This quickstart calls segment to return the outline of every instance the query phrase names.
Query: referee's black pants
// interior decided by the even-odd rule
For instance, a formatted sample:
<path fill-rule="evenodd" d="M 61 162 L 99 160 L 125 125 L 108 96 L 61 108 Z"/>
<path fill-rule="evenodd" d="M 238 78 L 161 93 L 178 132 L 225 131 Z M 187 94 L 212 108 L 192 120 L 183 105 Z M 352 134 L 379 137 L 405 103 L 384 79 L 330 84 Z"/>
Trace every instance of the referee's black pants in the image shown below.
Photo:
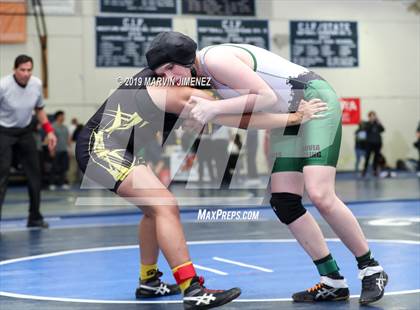
<path fill-rule="evenodd" d="M 28 189 L 30 201 L 28 221 L 39 220 L 43 218 L 40 212 L 41 173 L 40 165 L 36 146 L 36 142 L 32 130 L 29 126 L 24 128 L 7 128 L 0 126 L 0 219 L 1 217 L 1 212 L 7 188 L 8 179 L 12 162 L 12 149 L 16 150 L 17 154 L 19 154 L 19 159 L 22 165 L 28 181 Z"/>

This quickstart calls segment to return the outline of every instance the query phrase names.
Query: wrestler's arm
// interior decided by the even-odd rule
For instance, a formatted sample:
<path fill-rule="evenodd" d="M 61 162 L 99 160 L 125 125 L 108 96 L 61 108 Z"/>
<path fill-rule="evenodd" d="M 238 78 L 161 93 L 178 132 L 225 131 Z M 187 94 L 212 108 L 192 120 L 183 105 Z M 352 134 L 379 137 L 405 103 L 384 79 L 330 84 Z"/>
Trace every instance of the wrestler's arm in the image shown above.
<path fill-rule="evenodd" d="M 273 110 L 278 103 L 279 99 L 273 89 L 251 68 L 241 60 L 226 47 L 221 46 L 212 49 L 207 52 L 204 60 L 209 71 L 216 80 L 234 90 L 238 93 L 238 96 L 224 99 L 219 99 L 220 103 L 218 107 L 216 116 L 223 114 L 235 114 L 247 112 L 277 111 L 277 109 Z"/>
<path fill-rule="evenodd" d="M 168 112 L 177 114 L 184 118 L 188 118 L 193 105 L 189 104 L 188 102 L 191 96 L 199 97 L 210 100 L 216 100 L 209 91 L 205 91 L 187 87 L 147 87 L 148 92 L 154 102 L 159 108 Z M 212 122 L 221 125 L 239 128 L 245 128 L 270 129 L 284 127 L 301 123 L 304 113 L 298 112 L 290 114 L 268 113 L 250 113 L 242 115 L 221 115 L 215 118 Z"/>
<path fill-rule="evenodd" d="M 147 90 L 151 98 L 158 108 L 164 111 L 171 113 L 177 114 L 183 118 L 189 118 L 190 113 L 193 105 L 189 103 L 190 97 L 195 95 L 204 98 L 211 100 L 215 100 L 212 96 L 204 91 L 188 87 L 174 87 L 152 86 L 147 86 Z"/>
<path fill-rule="evenodd" d="M 297 125 L 301 123 L 303 118 L 303 113 L 297 112 L 292 114 L 288 114 L 268 113 L 260 112 L 258 113 L 247 113 L 243 115 L 222 115 L 218 116 L 212 120 L 212 123 L 232 127 L 240 128 L 245 129 L 249 128 L 260 129 L 268 129 L 283 128 L 287 126 Z"/>
<path fill-rule="evenodd" d="M 231 127 L 247 129 L 247 128 L 262 129 L 267 129 L 282 128 L 300 124 L 311 119 L 317 119 L 325 116 L 319 113 L 327 110 L 326 103 L 321 101 L 320 99 L 313 99 L 309 101 L 301 100 L 298 111 L 291 113 L 280 113 L 258 112 L 238 114 L 225 114 L 214 117 L 211 122 L 217 124 Z M 220 100 L 215 100 L 215 97 L 211 95 L 211 92 L 192 89 L 192 93 L 190 93 L 190 96 L 200 97 L 209 100 L 213 100 L 214 104 L 222 104 Z M 187 92 L 191 92 L 191 89 L 185 91 Z"/>

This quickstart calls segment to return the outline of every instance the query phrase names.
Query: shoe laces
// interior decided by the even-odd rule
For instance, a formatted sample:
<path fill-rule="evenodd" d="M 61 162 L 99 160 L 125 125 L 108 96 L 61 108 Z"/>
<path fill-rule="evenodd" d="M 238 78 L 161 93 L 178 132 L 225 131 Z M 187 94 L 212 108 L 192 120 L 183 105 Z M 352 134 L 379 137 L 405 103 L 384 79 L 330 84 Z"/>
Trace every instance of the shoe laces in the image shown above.
<path fill-rule="evenodd" d="M 323 287 L 323 283 L 318 283 L 316 284 L 312 287 L 308 289 L 306 290 L 311 293 L 312 292 L 318 291 L 319 290 Z"/>
<path fill-rule="evenodd" d="M 211 293 L 209 294 L 213 293 L 213 294 L 215 293 L 219 293 L 224 291 L 222 290 L 217 290 L 209 289 L 204 286 L 204 281 L 205 283 L 204 277 L 200 276 L 198 277 L 198 281 L 200 285 L 204 290 L 207 293 Z"/>
<path fill-rule="evenodd" d="M 367 277 L 365 277 L 362 281 L 362 288 L 365 289 L 370 289 L 375 287 L 376 285 L 376 278 L 371 276 Z"/>

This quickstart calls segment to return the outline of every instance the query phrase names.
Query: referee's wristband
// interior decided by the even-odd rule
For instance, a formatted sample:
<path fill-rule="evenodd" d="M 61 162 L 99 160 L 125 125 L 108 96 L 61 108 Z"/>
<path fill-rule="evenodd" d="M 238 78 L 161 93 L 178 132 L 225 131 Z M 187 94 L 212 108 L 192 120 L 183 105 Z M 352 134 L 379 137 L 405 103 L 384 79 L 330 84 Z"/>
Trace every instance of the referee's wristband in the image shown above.
<path fill-rule="evenodd" d="M 43 124 L 42 125 L 43 130 L 48 134 L 51 132 L 54 132 L 54 129 L 50 122 L 46 121 L 48 122 L 46 122 Z"/>

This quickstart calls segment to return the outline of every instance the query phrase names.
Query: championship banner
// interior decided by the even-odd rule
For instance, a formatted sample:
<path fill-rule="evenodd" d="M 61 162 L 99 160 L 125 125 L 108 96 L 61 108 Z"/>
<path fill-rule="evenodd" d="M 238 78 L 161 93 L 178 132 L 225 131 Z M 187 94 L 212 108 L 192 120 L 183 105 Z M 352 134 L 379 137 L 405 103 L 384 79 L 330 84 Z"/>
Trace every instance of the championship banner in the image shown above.
<path fill-rule="evenodd" d="M 19 1 L 0 1 L 0 43 L 22 43 L 26 42 L 26 1 L 23 0 Z"/>
<path fill-rule="evenodd" d="M 198 45 L 200 49 L 207 46 L 226 43 L 245 44 L 251 44 L 268 50 L 270 49 L 269 30 L 268 20 L 219 19 L 197 19 Z"/>
<path fill-rule="evenodd" d="M 147 18 L 131 16 L 122 17 L 108 16 L 98 16 L 96 19 L 96 67 L 142 67 L 146 66 L 146 60 L 145 55 L 150 43 L 159 32 L 172 30 L 172 19 L 168 18 Z"/>
<path fill-rule="evenodd" d="M 182 13 L 185 14 L 199 15 L 216 16 L 256 16 L 256 9 L 255 0 L 182 0 Z"/>
<path fill-rule="evenodd" d="M 107 13 L 114 13 L 137 14 L 177 14 L 177 0 L 126 0 L 122 1 L 118 0 L 100 0 L 100 12 Z"/>
<path fill-rule="evenodd" d="M 360 123 L 361 115 L 360 102 L 360 98 L 341 98 L 340 100 L 343 106 L 342 115 L 342 124 L 345 125 L 356 125 Z"/>
<path fill-rule="evenodd" d="M 358 33 L 357 22 L 345 21 L 290 21 L 290 54 L 291 61 L 305 67 L 347 68 L 358 67 L 359 63 L 358 54 Z"/>

